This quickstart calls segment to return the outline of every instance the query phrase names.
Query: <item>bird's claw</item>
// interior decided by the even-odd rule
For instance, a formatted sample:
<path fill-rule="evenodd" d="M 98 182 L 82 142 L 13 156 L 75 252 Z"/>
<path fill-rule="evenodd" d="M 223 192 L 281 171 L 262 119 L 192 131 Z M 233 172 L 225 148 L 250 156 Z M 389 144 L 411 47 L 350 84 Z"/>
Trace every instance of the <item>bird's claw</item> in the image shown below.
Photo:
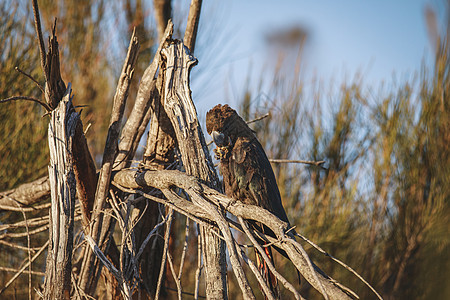
<path fill-rule="evenodd" d="M 217 147 L 217 148 L 213 150 L 215 155 L 216 159 L 220 160 L 228 158 L 229 154 L 229 150 L 228 147 Z"/>

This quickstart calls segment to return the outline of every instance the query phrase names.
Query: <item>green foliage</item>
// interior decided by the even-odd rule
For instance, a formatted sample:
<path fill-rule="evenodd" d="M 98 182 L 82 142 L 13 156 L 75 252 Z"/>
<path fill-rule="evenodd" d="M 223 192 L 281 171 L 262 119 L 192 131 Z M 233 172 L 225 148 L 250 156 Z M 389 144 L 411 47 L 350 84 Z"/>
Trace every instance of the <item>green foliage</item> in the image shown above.
<path fill-rule="evenodd" d="M 449 273 L 450 159 L 449 153 L 450 135 L 450 70 L 449 43 L 444 34 L 437 47 L 435 65 L 432 72 L 423 70 L 419 82 L 407 82 L 387 93 L 382 91 L 375 95 L 367 92 L 361 80 L 342 85 L 335 98 L 323 97 L 320 86 L 312 97 L 304 97 L 301 80 L 291 81 L 276 74 L 265 101 L 258 97 L 254 101 L 250 92 L 246 91 L 242 104 L 242 114 L 250 119 L 270 111 L 271 116 L 256 124 L 254 128 L 269 157 L 309 160 L 326 160 L 325 170 L 315 166 L 273 164 L 285 208 L 291 221 L 298 231 L 353 268 L 364 277 L 387 299 L 443 299 L 449 297 L 448 278 Z M 314 260 L 331 276 L 355 290 L 364 299 L 374 299 L 373 293 L 346 270 L 306 245 Z M 314 294 L 308 295 L 308 288 L 304 287 L 306 298 L 316 298 Z M 292 281 L 296 272 L 286 272 Z"/>
<path fill-rule="evenodd" d="M 0 104 L 0 138 L 1 142 L 0 148 L 0 190 L 5 190 L 22 183 L 31 181 L 42 176 L 47 172 L 48 150 L 46 137 L 47 123 L 46 119 L 41 117 L 46 113 L 39 105 L 32 102 L 14 101 Z M 28 31 L 26 17 L 19 5 L 6 2 L 1 2 L 0 9 L 0 60 L 0 99 L 14 96 L 25 95 L 40 98 L 40 92 L 33 82 L 14 69 L 18 67 L 38 79 L 40 74 L 39 54 L 35 46 L 34 35 Z"/>

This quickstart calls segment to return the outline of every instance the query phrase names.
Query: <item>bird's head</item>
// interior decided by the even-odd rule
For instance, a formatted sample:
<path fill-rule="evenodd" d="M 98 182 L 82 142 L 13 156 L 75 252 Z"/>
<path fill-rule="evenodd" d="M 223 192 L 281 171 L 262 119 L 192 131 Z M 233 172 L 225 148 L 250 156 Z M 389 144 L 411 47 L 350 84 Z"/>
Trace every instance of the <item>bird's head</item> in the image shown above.
<path fill-rule="evenodd" d="M 236 111 L 227 105 L 221 105 L 219 104 L 206 113 L 206 124 L 207 132 L 212 136 L 213 140 L 217 147 L 215 152 L 217 157 L 221 159 L 227 157 L 234 145 L 238 136 L 239 136 L 248 129 L 249 130 L 248 126 L 236 112 Z"/>
<path fill-rule="evenodd" d="M 227 105 L 223 105 L 223 106 L 219 104 L 207 112 L 206 119 L 206 125 L 207 131 L 212 137 L 215 144 L 219 147 L 224 147 L 228 146 L 232 143 L 231 136 L 233 133 L 232 127 L 233 123 L 232 121 L 237 117 L 239 117 L 235 111 Z"/>

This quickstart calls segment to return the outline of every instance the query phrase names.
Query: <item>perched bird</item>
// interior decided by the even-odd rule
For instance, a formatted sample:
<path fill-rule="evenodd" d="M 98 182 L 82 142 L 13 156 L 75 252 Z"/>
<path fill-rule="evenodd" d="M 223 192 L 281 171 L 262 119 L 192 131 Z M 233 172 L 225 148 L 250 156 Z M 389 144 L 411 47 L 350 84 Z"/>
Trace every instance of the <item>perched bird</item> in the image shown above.
<path fill-rule="evenodd" d="M 280 194 L 272 168 L 264 150 L 253 132 L 242 118 L 229 106 L 219 104 L 206 113 L 206 131 L 211 135 L 216 146 L 215 153 L 220 162 L 219 168 L 223 178 L 225 192 L 229 197 L 247 204 L 256 205 L 266 209 L 283 221 L 289 223 L 286 213 L 282 205 Z M 265 262 L 259 253 L 255 250 L 258 267 L 266 282 L 276 298 L 280 298 L 276 278 L 269 270 Z M 249 221 L 252 227 L 269 235 L 274 235 L 270 229 L 255 222 Z M 267 255 L 273 261 L 271 247 L 264 247 Z M 287 257 L 286 253 L 280 249 L 276 248 L 281 254 Z M 267 242 L 260 241 L 263 245 Z"/>

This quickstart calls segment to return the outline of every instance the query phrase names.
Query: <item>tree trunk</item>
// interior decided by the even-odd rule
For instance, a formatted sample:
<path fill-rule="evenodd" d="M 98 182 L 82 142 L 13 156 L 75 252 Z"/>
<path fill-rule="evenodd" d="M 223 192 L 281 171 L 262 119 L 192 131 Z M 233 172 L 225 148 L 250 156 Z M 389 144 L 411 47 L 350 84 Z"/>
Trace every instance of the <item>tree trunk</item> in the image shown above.
<path fill-rule="evenodd" d="M 49 125 L 48 135 L 50 152 L 50 156 L 49 177 L 51 189 L 51 197 L 50 226 L 49 230 L 50 240 L 47 258 L 45 285 L 45 299 L 70 299 L 72 262 L 73 238 L 74 212 L 76 188 L 76 183 L 73 169 L 72 146 L 72 141 L 77 123 L 79 122 L 79 114 L 75 112 L 72 105 L 70 95 L 71 89 L 70 84 L 60 104 L 51 114 L 51 121 Z"/>
<path fill-rule="evenodd" d="M 191 93 L 189 85 L 189 78 L 190 68 L 197 63 L 196 59 L 191 56 L 188 49 L 179 41 L 162 50 L 163 54 L 167 59 L 165 72 L 164 103 L 165 110 L 174 127 L 183 164 L 187 174 L 196 176 L 205 182 L 211 187 L 219 190 L 219 181 L 206 145 L 202 131 L 198 121 L 196 109 L 191 97 Z M 202 240 L 208 243 L 208 247 L 204 247 L 204 262 L 206 277 L 207 299 L 227 299 L 225 247 L 224 242 L 218 238 L 206 228 L 202 228 L 201 231 L 204 235 Z"/>

